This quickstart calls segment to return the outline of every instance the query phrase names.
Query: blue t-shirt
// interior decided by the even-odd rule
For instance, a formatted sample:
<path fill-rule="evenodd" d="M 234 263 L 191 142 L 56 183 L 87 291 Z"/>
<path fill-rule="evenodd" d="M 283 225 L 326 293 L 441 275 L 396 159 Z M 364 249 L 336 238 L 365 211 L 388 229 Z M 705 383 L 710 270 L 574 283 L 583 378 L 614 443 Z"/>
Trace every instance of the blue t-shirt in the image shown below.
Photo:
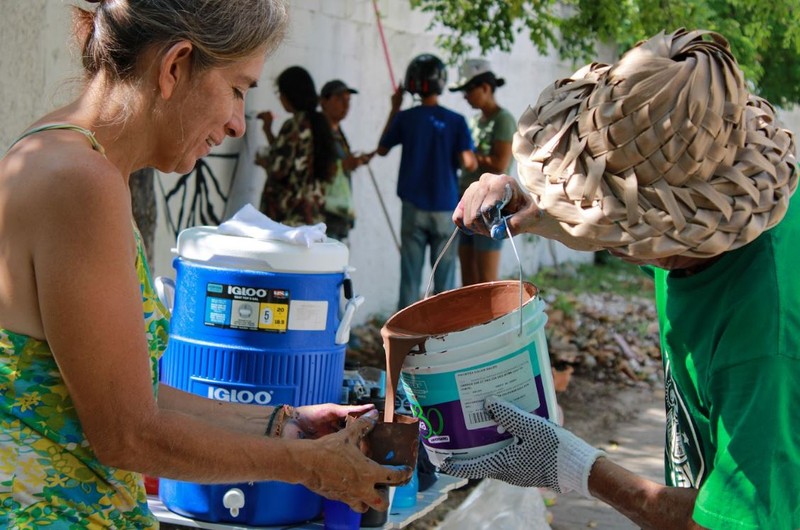
<path fill-rule="evenodd" d="M 395 116 L 386 132 L 380 141 L 380 146 L 389 149 L 399 144 L 403 147 L 398 180 L 397 193 L 400 198 L 411 203 L 418 208 L 427 211 L 446 211 L 455 209 L 459 199 L 458 180 L 457 172 L 460 166 L 462 152 L 474 149 L 472 139 L 465 119 L 462 115 L 440 106 L 426 106 L 422 105 L 400 112 Z"/>

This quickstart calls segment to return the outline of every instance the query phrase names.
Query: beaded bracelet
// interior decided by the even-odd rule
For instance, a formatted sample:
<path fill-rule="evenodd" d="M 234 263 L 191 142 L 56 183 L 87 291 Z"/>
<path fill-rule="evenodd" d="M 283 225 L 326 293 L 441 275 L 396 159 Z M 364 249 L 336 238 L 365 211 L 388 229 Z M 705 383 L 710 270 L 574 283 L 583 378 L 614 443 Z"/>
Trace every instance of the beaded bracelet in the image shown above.
<path fill-rule="evenodd" d="M 265 431 L 265 436 L 271 436 L 272 427 L 278 414 L 284 412 L 284 407 L 285 406 L 281 405 L 274 406 L 268 421 L 266 430 Z M 279 426 L 278 431 L 280 431 L 280 426 L 281 422 L 278 423 Z"/>
<path fill-rule="evenodd" d="M 282 428 L 287 418 L 291 418 L 294 412 L 294 408 L 289 405 L 281 405 L 279 406 L 275 406 L 270 416 L 265 433 L 265 436 L 281 437 L 282 432 Z M 275 429 L 273 433 L 273 424 Z"/>

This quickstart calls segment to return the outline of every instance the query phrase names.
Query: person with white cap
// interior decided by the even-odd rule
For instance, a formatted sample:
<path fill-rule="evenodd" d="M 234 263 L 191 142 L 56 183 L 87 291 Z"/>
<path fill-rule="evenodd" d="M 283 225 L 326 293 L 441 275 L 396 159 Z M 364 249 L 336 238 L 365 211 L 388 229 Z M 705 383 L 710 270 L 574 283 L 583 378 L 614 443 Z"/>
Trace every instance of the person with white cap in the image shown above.
<path fill-rule="evenodd" d="M 484 175 L 467 190 L 453 215 L 454 222 L 473 232 L 487 234 L 500 222 L 514 233 L 529 232 L 556 239 L 575 249 L 607 249 L 623 259 L 642 265 L 654 278 L 664 366 L 667 419 L 665 486 L 633 474 L 565 429 L 498 399 L 488 398 L 485 405 L 491 417 L 515 437 L 515 443 L 478 459 L 446 461 L 442 471 L 464 477 L 493 477 L 524 486 L 546 486 L 561 492 L 573 490 L 605 501 L 643 528 L 800 528 L 800 315 L 800 277 L 795 269 L 800 243 L 800 200 L 791 198 L 799 182 L 793 134 L 779 125 L 770 103 L 748 92 L 744 77 L 721 34 L 680 29 L 671 34 L 660 34 L 637 45 L 612 66 L 594 63 L 549 86 L 520 120 L 513 147 L 521 184 L 509 176 Z"/>
<path fill-rule="evenodd" d="M 469 119 L 468 123 L 475 147 L 478 169 L 471 171 L 462 171 L 460 178 L 460 190 L 461 194 L 484 173 L 510 173 L 512 160 L 512 141 L 516 126 L 516 120 L 510 112 L 498 104 L 495 98 L 495 90 L 505 84 L 505 79 L 496 77 L 488 60 L 482 59 L 467 59 L 461 66 L 459 80 L 448 88 L 452 92 L 462 92 L 470 106 L 481 111 Z M 503 239 L 495 239 L 478 234 L 469 234 L 461 233 L 459 244 L 459 254 L 463 286 L 497 280 L 499 276 L 499 269 Z"/>
<path fill-rule="evenodd" d="M 371 153 L 352 154 L 349 143 L 341 127 L 341 121 L 349 114 L 351 94 L 358 94 L 357 90 L 337 78 L 324 84 L 320 92 L 320 106 L 331 127 L 337 156 L 336 174 L 332 183 L 327 186 L 325 197 L 325 221 L 327 228 L 327 235 L 346 243 L 350 231 L 354 225 L 355 219 L 352 197 L 352 182 L 351 177 L 352 171 L 369 162 L 372 157 Z"/>

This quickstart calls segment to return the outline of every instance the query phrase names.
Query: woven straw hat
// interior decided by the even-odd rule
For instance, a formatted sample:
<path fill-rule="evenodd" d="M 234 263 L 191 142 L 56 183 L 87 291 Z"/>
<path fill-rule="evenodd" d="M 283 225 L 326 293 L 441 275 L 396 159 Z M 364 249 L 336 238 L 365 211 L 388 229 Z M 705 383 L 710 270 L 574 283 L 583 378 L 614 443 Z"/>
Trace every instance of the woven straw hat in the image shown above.
<path fill-rule="evenodd" d="M 677 255 L 701 258 L 712 257 L 745 245 L 782 220 L 797 184 L 798 171 L 792 132 L 778 127 L 772 106 L 765 100 L 748 93 L 742 74 L 724 38 L 712 32 L 679 30 L 669 35 L 660 34 L 637 45 L 613 65 L 591 64 L 544 90 L 537 103 L 522 115 L 513 144 L 521 181 L 547 215 L 557 221 L 558 233 L 544 234 L 577 249 L 607 248 L 638 259 L 654 259 Z"/>

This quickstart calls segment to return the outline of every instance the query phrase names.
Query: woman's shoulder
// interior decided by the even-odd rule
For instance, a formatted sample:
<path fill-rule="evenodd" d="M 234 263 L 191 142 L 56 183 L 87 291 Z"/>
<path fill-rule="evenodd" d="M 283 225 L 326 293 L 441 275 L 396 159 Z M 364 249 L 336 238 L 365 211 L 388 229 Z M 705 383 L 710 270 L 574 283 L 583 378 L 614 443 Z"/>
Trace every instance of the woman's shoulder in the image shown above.
<path fill-rule="evenodd" d="M 516 126 L 516 119 L 514 115 L 507 109 L 503 107 L 501 107 L 497 115 L 497 120 L 512 121 Z"/>
<path fill-rule="evenodd" d="M 26 138 L 14 146 L 3 160 L 0 173 L 3 185 L 0 189 L 0 197 L 6 193 L 13 195 L 12 199 L 22 208 L 30 207 L 41 214 L 46 212 L 55 213 L 67 207 L 90 208 L 115 207 L 122 201 L 129 201 L 126 180 L 115 165 L 110 162 L 100 151 L 94 150 L 83 136 L 69 131 L 47 131 Z"/>

